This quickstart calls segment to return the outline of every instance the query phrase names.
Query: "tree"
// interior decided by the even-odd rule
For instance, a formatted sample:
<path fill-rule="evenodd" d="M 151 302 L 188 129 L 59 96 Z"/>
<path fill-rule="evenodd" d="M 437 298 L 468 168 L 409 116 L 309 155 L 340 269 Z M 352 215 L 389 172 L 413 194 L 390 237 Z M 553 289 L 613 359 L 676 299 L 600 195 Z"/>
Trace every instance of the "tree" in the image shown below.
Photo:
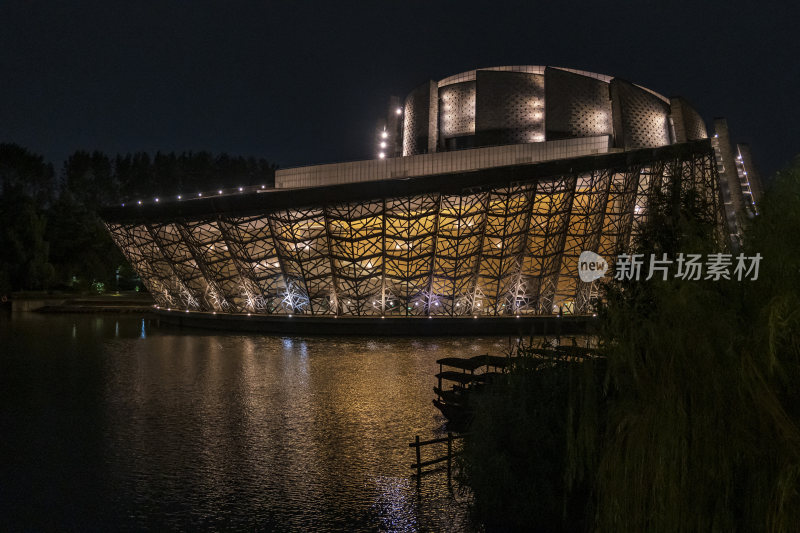
<path fill-rule="evenodd" d="M 800 351 L 800 244 L 795 236 L 800 228 L 800 167 L 796 165 L 778 177 L 747 235 L 744 254 L 763 256 L 758 281 L 662 280 L 656 278 L 610 287 L 601 313 L 601 342 L 608 361 L 605 426 L 589 419 L 570 441 L 573 471 L 595 478 L 595 528 L 611 531 L 792 531 L 800 521 L 800 404 L 798 395 Z M 695 218 L 681 216 L 668 218 L 658 211 L 644 227 L 639 252 L 707 252 L 716 248 L 713 240 L 702 237 L 714 230 Z M 580 403 L 583 410 L 593 401 L 590 397 Z"/>
<path fill-rule="evenodd" d="M 48 243 L 45 239 L 46 219 L 30 196 L 26 195 L 19 186 L 5 186 L 0 197 L 0 250 L 4 251 L 0 259 L 0 292 L 4 294 L 12 290 L 27 289 L 43 289 L 49 287 L 54 277 L 54 267 L 48 262 L 49 250 Z"/>
<path fill-rule="evenodd" d="M 52 165 L 45 162 L 42 156 L 31 153 L 26 149 L 17 145 L 0 143 L 0 191 L 8 190 L 23 194 L 31 198 L 37 207 L 44 208 L 56 197 L 58 189 Z"/>

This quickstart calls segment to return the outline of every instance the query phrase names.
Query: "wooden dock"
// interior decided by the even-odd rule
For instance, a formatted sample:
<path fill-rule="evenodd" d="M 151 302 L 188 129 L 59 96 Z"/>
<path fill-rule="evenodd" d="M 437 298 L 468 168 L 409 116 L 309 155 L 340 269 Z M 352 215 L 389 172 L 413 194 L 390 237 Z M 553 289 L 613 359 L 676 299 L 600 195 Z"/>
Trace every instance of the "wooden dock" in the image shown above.
<path fill-rule="evenodd" d="M 419 435 L 416 436 L 414 442 L 409 443 L 409 447 L 415 449 L 415 462 L 410 465 L 414 472 L 412 475 L 416 477 L 418 488 L 420 484 L 422 476 L 431 473 L 441 471 L 442 467 L 424 470 L 428 467 L 441 464 L 446 462 L 446 467 L 448 486 L 451 486 L 454 458 L 461 453 L 461 450 L 453 450 L 453 442 L 464 438 L 465 434 L 455 434 L 448 432 L 447 437 L 433 439 L 421 441 Z M 428 448 L 432 454 L 440 453 L 441 455 L 443 446 L 446 445 L 444 455 L 433 456 L 434 458 L 423 460 L 422 455 L 423 448 Z"/>
<path fill-rule="evenodd" d="M 595 348 L 575 346 L 539 348 L 527 347 L 523 356 L 494 356 L 487 354 L 470 357 L 448 357 L 437 360 L 439 371 L 435 376 L 438 384 L 432 388 L 437 397 L 432 400 L 434 404 L 448 420 L 450 426 L 463 430 L 469 422 L 472 415 L 472 408 L 470 404 L 470 398 L 473 394 L 502 381 L 509 371 L 516 365 L 532 365 L 539 368 L 543 362 L 562 363 L 572 363 L 599 356 L 599 352 Z"/>

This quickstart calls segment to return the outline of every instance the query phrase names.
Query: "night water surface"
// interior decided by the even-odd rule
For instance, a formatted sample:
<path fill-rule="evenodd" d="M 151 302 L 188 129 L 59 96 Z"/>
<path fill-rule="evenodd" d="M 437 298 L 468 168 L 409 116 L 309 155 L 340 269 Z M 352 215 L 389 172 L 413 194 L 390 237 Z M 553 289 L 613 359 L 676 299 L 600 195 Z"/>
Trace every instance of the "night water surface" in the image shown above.
<path fill-rule="evenodd" d="M 420 494 L 409 472 L 414 456 L 408 444 L 418 434 L 424 439 L 441 435 L 444 420 L 432 404 L 436 359 L 447 356 L 500 355 L 508 348 L 508 338 L 441 338 L 433 339 L 272 336 L 179 329 L 133 315 L 44 315 L 24 313 L 0 316 L 0 529 L 232 529 L 292 531 L 373 531 L 464 530 L 469 526 L 462 495 L 450 495 L 444 475 L 423 478 Z"/>

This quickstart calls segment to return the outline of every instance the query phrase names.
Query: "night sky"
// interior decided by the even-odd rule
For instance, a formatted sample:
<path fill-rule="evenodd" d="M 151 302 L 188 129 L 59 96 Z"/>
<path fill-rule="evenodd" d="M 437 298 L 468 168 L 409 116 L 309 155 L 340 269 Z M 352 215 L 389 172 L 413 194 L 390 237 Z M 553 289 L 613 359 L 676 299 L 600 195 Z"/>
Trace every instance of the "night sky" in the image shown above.
<path fill-rule="evenodd" d="M 584 4 L 561 2 L 327 2 L 77 1 L 0 0 L 0 142 L 16 142 L 58 163 L 76 148 L 108 152 L 205 150 L 265 158 L 284 166 L 374 158 L 374 128 L 390 95 L 404 96 L 419 83 L 478 67 L 521 64 L 550 64 L 619 76 L 665 94 L 685 96 L 709 121 L 716 116 L 727 116 L 734 141 L 750 143 L 761 173 L 770 174 L 800 152 L 797 130 L 800 119 L 799 14 L 796 7 L 774 7 L 765 2 L 621 2 L 597 1 Z"/>

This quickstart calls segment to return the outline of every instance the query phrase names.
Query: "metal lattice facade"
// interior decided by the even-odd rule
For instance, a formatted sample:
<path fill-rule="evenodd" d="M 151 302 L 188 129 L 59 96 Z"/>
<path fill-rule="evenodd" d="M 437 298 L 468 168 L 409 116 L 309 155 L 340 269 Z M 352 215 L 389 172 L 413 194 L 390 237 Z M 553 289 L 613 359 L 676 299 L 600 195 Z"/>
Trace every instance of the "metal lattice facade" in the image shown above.
<path fill-rule="evenodd" d="M 194 311 L 288 315 L 383 316 L 487 316 L 551 314 L 558 306 L 568 313 L 588 313 L 598 284 L 579 282 L 577 260 L 582 250 L 595 250 L 610 261 L 627 249 L 646 215 L 652 193 L 679 179 L 681 187 L 701 192 L 710 216 L 718 217 L 717 173 L 713 153 L 708 140 L 651 150 L 592 156 L 546 163 L 499 167 L 470 173 L 433 175 L 409 181 L 401 180 L 318 187 L 223 198 L 205 198 L 170 204 L 111 209 L 106 215 L 107 228 L 160 307 Z"/>

